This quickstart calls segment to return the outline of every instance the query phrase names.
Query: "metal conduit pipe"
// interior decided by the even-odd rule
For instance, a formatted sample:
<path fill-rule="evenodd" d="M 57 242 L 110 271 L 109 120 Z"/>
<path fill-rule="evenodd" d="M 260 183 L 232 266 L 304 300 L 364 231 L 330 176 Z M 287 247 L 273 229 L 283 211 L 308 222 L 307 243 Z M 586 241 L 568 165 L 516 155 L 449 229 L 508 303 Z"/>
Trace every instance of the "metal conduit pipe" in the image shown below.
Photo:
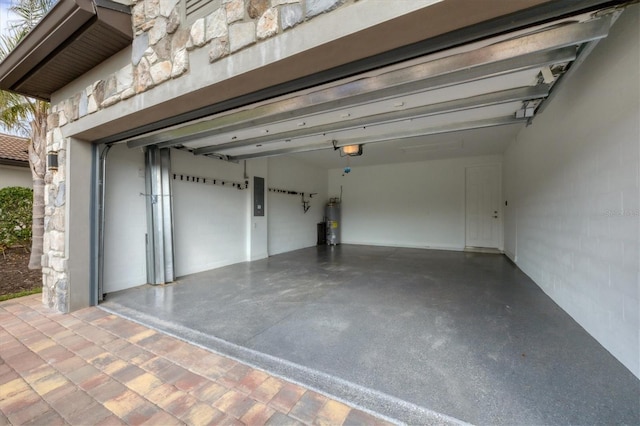
<path fill-rule="evenodd" d="M 104 240 L 105 218 L 105 205 L 106 183 L 106 162 L 108 153 L 112 146 L 111 144 L 105 146 L 100 155 L 99 162 L 98 193 L 98 271 L 97 275 L 98 291 L 98 301 L 102 301 L 104 298 L 104 250 L 105 244 Z"/>

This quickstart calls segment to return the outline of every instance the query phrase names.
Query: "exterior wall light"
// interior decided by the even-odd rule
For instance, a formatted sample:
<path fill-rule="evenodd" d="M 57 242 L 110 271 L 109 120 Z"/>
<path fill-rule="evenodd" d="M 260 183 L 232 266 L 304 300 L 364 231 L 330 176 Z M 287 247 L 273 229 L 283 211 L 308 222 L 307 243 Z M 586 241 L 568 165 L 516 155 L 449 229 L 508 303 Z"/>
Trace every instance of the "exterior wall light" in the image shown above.
<path fill-rule="evenodd" d="M 58 152 L 48 152 L 47 155 L 47 170 L 52 171 L 57 171 L 58 169 Z"/>

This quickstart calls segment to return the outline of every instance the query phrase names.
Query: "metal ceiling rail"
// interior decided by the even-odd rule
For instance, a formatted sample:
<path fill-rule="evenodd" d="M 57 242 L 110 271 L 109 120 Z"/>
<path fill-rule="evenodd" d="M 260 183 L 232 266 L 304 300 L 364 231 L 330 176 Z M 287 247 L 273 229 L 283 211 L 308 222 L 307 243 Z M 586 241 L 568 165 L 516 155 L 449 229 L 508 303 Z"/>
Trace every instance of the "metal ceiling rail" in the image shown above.
<path fill-rule="evenodd" d="M 606 37 L 610 26 L 610 18 L 605 16 L 588 22 L 569 24 L 497 43 L 468 52 L 461 53 L 378 75 L 357 80 L 249 109 L 245 109 L 133 139 L 127 143 L 130 148 L 162 143 L 166 146 L 185 143 L 189 140 L 215 135 L 255 126 L 287 120 L 340 108 L 362 104 L 399 95 L 458 84 L 487 77 L 575 59 L 578 44 Z"/>
<path fill-rule="evenodd" d="M 405 120 L 411 118 L 419 118 L 483 107 L 518 101 L 541 99 L 549 95 L 550 85 L 541 84 L 541 85 L 516 88 L 512 89 L 427 105 L 409 109 L 384 113 L 312 127 L 300 129 L 282 133 L 226 143 L 195 149 L 192 153 L 199 155 L 220 152 L 225 150 L 250 146 L 256 144 L 265 144 L 308 136 L 321 135 L 373 125 L 384 124 Z"/>
<path fill-rule="evenodd" d="M 185 134 L 181 137 L 176 137 L 157 145 L 167 147 L 191 141 L 260 125 L 271 124 L 287 120 L 300 119 L 314 114 L 361 105 L 385 99 L 391 99 L 414 93 L 448 87 L 479 80 L 486 78 L 563 62 L 569 62 L 575 59 L 577 50 L 574 45 L 556 50 L 541 52 L 536 52 L 519 57 L 507 59 L 447 73 L 412 81 L 400 86 L 390 86 L 371 92 L 365 92 L 344 99 L 343 86 L 337 86 L 327 90 L 335 91 L 336 99 L 327 102 L 317 103 L 313 100 L 302 100 L 303 96 L 309 98 L 315 93 L 313 93 L 263 106 L 266 107 L 282 108 L 282 112 L 263 116 L 248 121 L 244 120 L 202 132 Z M 262 113 L 262 106 L 252 110 L 246 111 L 250 114 Z M 302 106 L 284 105 L 296 99 Z M 130 148 L 146 145 L 146 143 L 141 145 L 131 141 Z M 212 120 L 219 121 L 232 116 L 224 116 Z M 312 106 L 306 106 L 301 102 L 312 103 Z M 232 115 L 241 114 L 245 111 L 241 111 Z"/>
<path fill-rule="evenodd" d="M 432 135 L 456 132 L 459 131 L 526 123 L 526 118 L 521 119 L 510 116 L 455 123 L 433 127 L 417 132 L 408 132 L 397 134 L 381 135 L 375 139 L 367 138 L 358 138 L 341 140 L 334 145 L 333 141 L 328 141 L 321 143 L 310 145 L 259 152 L 234 156 L 217 156 L 223 157 L 229 161 L 239 161 L 248 159 L 259 158 L 298 153 L 338 148 L 348 145 L 360 144 L 361 145 L 384 142 L 405 140 L 419 138 Z"/>
<path fill-rule="evenodd" d="M 188 142 L 193 140 L 244 129 L 262 124 L 271 124 L 289 119 L 301 119 L 315 113 L 319 113 L 361 105 L 385 99 L 392 99 L 411 94 L 453 86 L 495 76 L 574 60 L 576 56 L 576 48 L 572 46 L 556 50 L 532 53 L 527 55 L 452 72 L 407 83 L 402 86 L 391 86 L 372 92 L 367 92 L 346 98 L 339 98 L 335 100 L 307 107 L 293 108 L 289 111 L 246 122 L 239 122 L 228 126 L 216 128 L 202 133 L 189 134 L 158 145 L 167 147 Z M 333 88 L 337 95 L 341 95 L 341 85 Z"/>
<path fill-rule="evenodd" d="M 595 48 L 602 39 L 596 39 L 585 43 L 580 46 L 576 59 L 570 64 L 568 71 L 562 74 L 559 79 L 554 85 L 554 90 L 549 95 L 548 99 L 540 105 L 536 111 L 536 115 L 542 113 L 546 108 L 549 103 L 556 95 L 558 87 L 570 78 Z M 610 27 L 614 24 L 622 13 L 624 9 L 617 9 L 607 14 L 610 20 Z"/>

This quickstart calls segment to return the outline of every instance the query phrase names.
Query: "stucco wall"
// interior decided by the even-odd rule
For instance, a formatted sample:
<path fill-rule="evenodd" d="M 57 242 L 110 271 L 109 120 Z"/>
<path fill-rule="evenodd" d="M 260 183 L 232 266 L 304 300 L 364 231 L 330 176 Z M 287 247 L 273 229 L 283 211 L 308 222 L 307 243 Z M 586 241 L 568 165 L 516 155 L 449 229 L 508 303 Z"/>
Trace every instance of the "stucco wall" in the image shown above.
<path fill-rule="evenodd" d="M 32 188 L 32 179 L 31 172 L 29 167 L 21 167 L 4 165 L 0 165 L 0 189 L 7 187 L 18 186 Z"/>

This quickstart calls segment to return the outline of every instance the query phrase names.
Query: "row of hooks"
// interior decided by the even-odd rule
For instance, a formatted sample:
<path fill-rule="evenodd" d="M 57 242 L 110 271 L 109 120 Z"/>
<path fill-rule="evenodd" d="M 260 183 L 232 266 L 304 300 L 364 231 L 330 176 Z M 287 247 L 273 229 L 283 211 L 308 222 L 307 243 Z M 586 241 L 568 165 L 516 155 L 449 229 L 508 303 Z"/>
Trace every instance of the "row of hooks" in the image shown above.
<path fill-rule="evenodd" d="M 301 200 L 304 214 L 310 209 L 310 199 L 318 193 L 311 193 L 305 194 L 304 192 L 300 192 L 289 190 L 274 188 L 268 188 L 269 193 L 270 192 L 283 194 L 290 195 L 297 195 L 301 196 Z M 309 195 L 309 200 L 305 200 L 305 195 Z"/>
<path fill-rule="evenodd" d="M 268 188 L 269 193 L 270 192 L 277 193 L 289 195 L 300 195 L 304 197 L 305 195 L 309 195 L 309 198 L 311 198 L 315 195 L 317 195 L 317 193 L 310 193 L 306 194 L 303 192 L 301 192 L 289 190 L 274 188 Z"/>
<path fill-rule="evenodd" d="M 249 189 L 249 181 L 247 180 L 243 183 L 223 179 L 213 178 L 209 178 L 201 177 L 179 174 L 173 173 L 173 179 L 176 180 L 190 182 L 230 187 L 240 189 L 238 190 Z"/>

